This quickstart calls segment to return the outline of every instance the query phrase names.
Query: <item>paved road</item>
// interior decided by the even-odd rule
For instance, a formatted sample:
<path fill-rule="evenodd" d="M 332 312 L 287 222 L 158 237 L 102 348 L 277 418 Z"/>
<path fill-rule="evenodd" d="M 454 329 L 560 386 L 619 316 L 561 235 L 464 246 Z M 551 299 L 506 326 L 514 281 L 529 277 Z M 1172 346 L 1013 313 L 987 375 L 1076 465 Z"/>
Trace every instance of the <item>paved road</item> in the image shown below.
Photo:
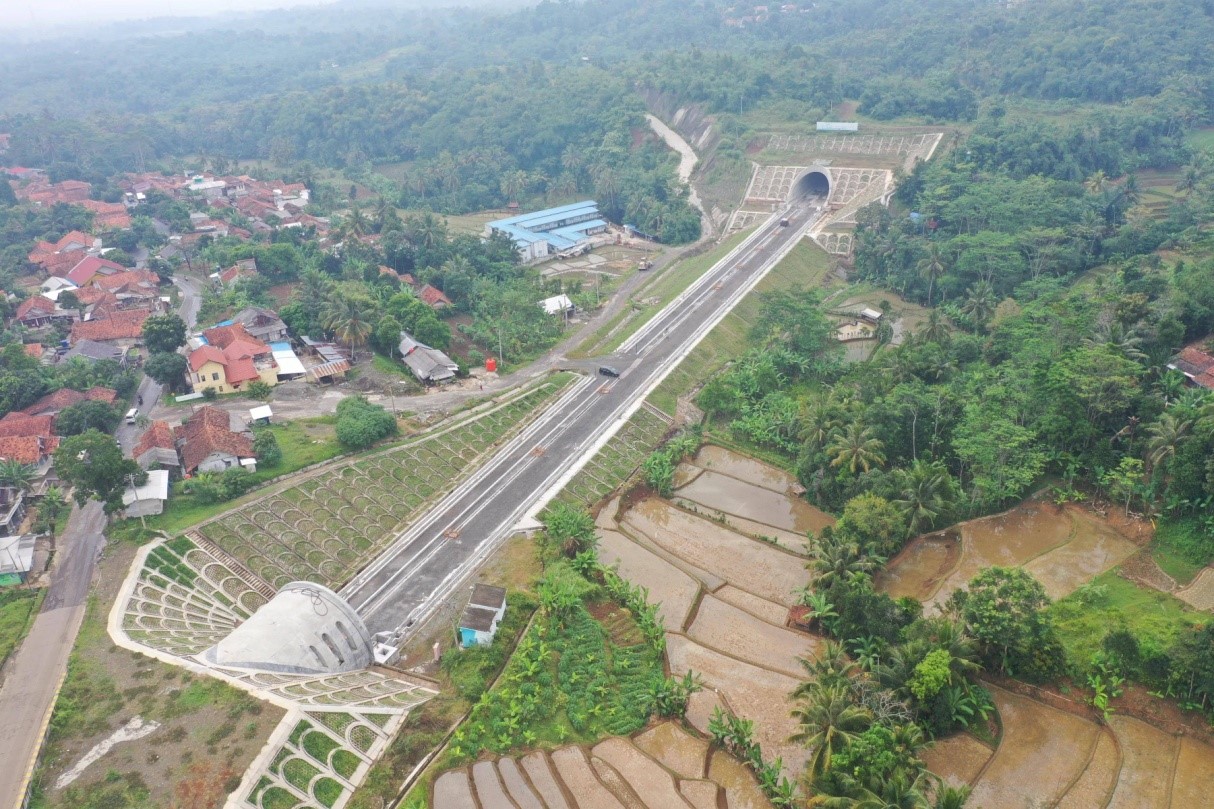
<path fill-rule="evenodd" d="M 641 400 L 796 242 L 818 214 L 817 204 L 801 199 L 783 213 L 776 215 L 628 340 L 609 362 L 623 372 L 619 380 L 587 375 L 421 521 L 416 523 L 341 591 L 359 612 L 373 633 L 395 632 L 401 641 L 468 576 L 569 471 L 628 416 Z M 791 220 L 788 228 L 779 225 L 781 214 Z"/>
<path fill-rule="evenodd" d="M 88 592 L 98 556 L 104 542 L 103 532 L 106 522 L 100 503 L 91 502 L 83 507 L 74 508 L 66 529 L 57 542 L 58 554 L 45 600 L 27 638 L 9 661 L 5 680 L 0 692 L 0 716 L 4 717 L 4 731 L 0 735 L 0 808 L 20 807 L 24 799 L 29 777 L 77 634 L 85 612 Z"/>
<path fill-rule="evenodd" d="M 173 283 L 181 290 L 182 298 L 178 313 L 186 323 L 187 329 L 191 329 L 195 326 L 201 303 L 201 295 L 200 282 L 195 278 L 188 276 L 174 276 Z"/>

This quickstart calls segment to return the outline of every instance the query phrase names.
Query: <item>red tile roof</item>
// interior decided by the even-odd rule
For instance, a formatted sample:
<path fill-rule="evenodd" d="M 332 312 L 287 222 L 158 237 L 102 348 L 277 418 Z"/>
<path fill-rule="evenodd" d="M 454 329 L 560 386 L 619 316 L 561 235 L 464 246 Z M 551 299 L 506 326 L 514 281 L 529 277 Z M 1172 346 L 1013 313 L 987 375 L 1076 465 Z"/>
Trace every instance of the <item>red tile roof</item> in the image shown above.
<path fill-rule="evenodd" d="M 188 361 L 191 371 L 196 373 L 205 365 L 209 362 L 214 362 L 227 366 L 227 359 L 224 355 L 223 351 L 217 347 L 212 345 L 204 345 L 193 351 L 188 355 Z"/>
<path fill-rule="evenodd" d="M 98 276 L 93 279 L 93 285 L 112 292 L 119 292 L 147 296 L 159 296 L 159 277 L 156 273 L 141 269 L 122 271 L 109 276 Z"/>
<path fill-rule="evenodd" d="M 144 321 L 152 314 L 146 309 L 131 310 L 114 312 L 102 320 L 93 319 L 75 323 L 72 327 L 70 338 L 72 343 L 84 339 L 102 341 L 124 339 L 135 339 L 141 337 Z"/>
<path fill-rule="evenodd" d="M 108 203 L 87 199 L 77 203 L 94 213 L 93 226 L 104 230 L 115 229 L 123 229 L 131 226 L 132 220 L 125 207 L 120 203 Z"/>
<path fill-rule="evenodd" d="M 150 449 L 159 448 L 175 450 L 175 443 L 172 429 L 163 421 L 153 421 L 147 430 L 141 435 L 132 452 L 132 458 L 138 458 Z"/>
<path fill-rule="evenodd" d="M 225 350 L 234 343 L 246 343 L 251 345 L 257 354 L 270 352 L 269 347 L 249 334 L 245 327 L 239 323 L 216 327 L 202 331 L 208 344 Z"/>
<path fill-rule="evenodd" d="M 47 254 L 38 260 L 31 260 L 42 267 L 49 275 L 63 277 L 76 266 L 85 255 L 85 251 L 67 251 L 62 253 L 55 253 Z"/>
<path fill-rule="evenodd" d="M 40 436 L 16 436 L 0 438 L 0 459 L 13 460 L 23 464 L 38 464 L 46 457 L 53 453 L 58 446 L 59 441 L 57 437 L 44 438 Z"/>
<path fill-rule="evenodd" d="M 54 314 L 56 309 L 55 302 L 43 296 L 39 295 L 30 298 L 21 303 L 15 312 L 14 319 L 18 322 Z"/>
<path fill-rule="evenodd" d="M 67 273 L 66 277 L 79 286 L 87 285 L 97 274 L 108 270 L 110 275 L 125 272 L 127 268 L 114 262 L 94 256 L 87 256 L 82 259 Z"/>
<path fill-rule="evenodd" d="M 69 251 L 73 243 L 80 246 L 72 249 L 87 249 L 93 246 L 95 241 L 95 237 L 89 234 L 74 230 L 68 233 L 54 244 L 52 247 L 53 252 L 59 253 Z"/>
<path fill-rule="evenodd" d="M 32 416 L 17 412 L 13 412 L 0 419 L 0 437 L 13 437 L 36 436 L 50 437 L 54 432 L 55 415 Z"/>
<path fill-rule="evenodd" d="M 422 301 L 434 308 L 453 305 L 451 301 L 443 292 L 426 283 L 419 292 L 418 296 Z"/>
<path fill-rule="evenodd" d="M 117 392 L 112 389 L 100 387 L 94 387 L 83 393 L 69 388 L 64 388 L 47 395 L 22 411 L 28 415 L 41 415 L 51 413 L 57 413 L 70 406 L 85 400 L 101 401 L 106 404 L 113 404 L 117 396 Z"/>
<path fill-rule="evenodd" d="M 180 428 L 180 435 L 184 441 L 181 451 L 183 470 L 186 474 L 191 474 L 213 452 L 225 453 L 240 458 L 254 458 L 251 439 L 247 436 L 232 432 L 229 428 L 230 420 L 228 413 L 221 409 L 209 406 L 204 406 L 191 416 L 189 420 Z"/>

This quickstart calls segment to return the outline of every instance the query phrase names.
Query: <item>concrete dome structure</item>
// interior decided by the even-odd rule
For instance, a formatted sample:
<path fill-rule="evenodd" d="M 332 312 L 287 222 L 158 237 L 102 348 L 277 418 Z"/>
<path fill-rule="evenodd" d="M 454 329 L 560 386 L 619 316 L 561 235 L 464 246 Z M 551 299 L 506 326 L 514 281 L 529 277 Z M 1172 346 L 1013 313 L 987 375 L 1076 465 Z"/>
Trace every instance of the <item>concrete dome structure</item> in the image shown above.
<path fill-rule="evenodd" d="M 292 674 L 319 675 L 337 674 L 365 669 L 373 663 L 373 640 L 362 619 L 342 597 L 324 586 L 307 582 L 292 582 L 284 587 L 252 616 L 224 639 L 201 655 L 207 663 L 220 667 Z"/>

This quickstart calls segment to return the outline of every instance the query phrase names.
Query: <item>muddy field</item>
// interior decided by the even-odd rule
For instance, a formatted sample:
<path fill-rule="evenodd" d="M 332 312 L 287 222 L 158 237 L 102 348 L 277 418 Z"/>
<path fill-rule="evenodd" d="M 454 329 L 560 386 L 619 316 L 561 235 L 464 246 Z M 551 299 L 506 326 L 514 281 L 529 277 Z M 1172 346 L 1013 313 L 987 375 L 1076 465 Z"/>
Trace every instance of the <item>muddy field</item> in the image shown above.
<path fill-rule="evenodd" d="M 1208 611 L 1214 611 L 1214 567 L 1207 567 L 1198 573 L 1190 584 L 1174 593 L 1177 597 L 1197 609 Z"/>
<path fill-rule="evenodd" d="M 751 773 L 734 759 L 718 751 L 710 757 L 710 746 L 669 721 L 646 730 L 633 739 L 611 738 L 589 749 L 571 746 L 547 752 L 534 752 L 520 759 L 483 760 L 472 766 L 444 773 L 435 782 L 431 805 L 437 809 L 693 809 L 771 809 Z"/>
<path fill-rule="evenodd" d="M 1214 748 L 1188 737 L 1177 737 L 1128 716 L 1112 715 L 1107 725 L 1047 706 L 1033 699 L 991 687 L 1003 724 L 1003 737 L 993 754 L 977 741 L 965 735 L 943 740 L 923 756 L 930 769 L 951 783 L 972 783 L 975 788 L 969 804 L 989 809 L 1027 809 L 1056 805 L 1060 809 L 1187 809 L 1210 805 L 1214 789 Z"/>
<path fill-rule="evenodd" d="M 983 568 L 994 566 L 1024 566 L 1041 582 L 1052 599 L 1061 598 L 1131 556 L 1139 548 L 1110 523 L 1075 506 L 1059 507 L 1047 502 L 1030 501 L 1002 514 L 963 523 L 946 531 L 920 537 L 909 544 L 878 577 L 878 586 L 895 597 L 908 596 L 922 600 L 926 607 L 942 605 L 955 590 L 963 586 Z"/>

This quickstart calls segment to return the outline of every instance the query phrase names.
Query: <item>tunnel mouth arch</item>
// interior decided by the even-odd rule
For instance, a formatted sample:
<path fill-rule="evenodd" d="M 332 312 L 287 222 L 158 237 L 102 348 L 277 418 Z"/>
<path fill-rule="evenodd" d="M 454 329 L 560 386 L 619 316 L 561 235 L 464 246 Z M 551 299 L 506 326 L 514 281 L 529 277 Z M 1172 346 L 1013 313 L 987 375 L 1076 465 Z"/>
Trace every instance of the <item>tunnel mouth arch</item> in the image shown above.
<path fill-rule="evenodd" d="M 824 199 L 830 195 L 831 181 L 829 170 L 821 166 L 812 166 L 801 175 L 793 186 L 792 198 L 808 198 L 819 197 Z"/>

